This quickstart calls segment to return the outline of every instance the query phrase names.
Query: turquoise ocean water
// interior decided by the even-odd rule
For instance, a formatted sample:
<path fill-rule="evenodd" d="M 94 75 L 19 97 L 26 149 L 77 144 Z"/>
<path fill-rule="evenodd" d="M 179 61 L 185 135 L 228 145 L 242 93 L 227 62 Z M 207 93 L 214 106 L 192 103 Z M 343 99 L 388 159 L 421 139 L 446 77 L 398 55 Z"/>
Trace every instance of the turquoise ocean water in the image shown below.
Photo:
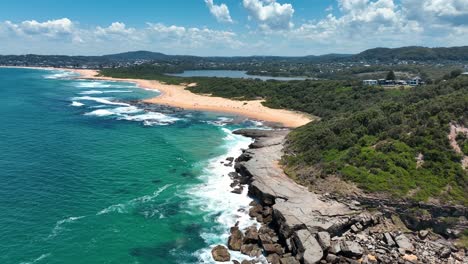
<path fill-rule="evenodd" d="M 226 122 L 234 118 L 222 114 L 181 111 L 170 113 L 135 103 L 139 99 L 157 96 L 157 92 L 136 88 L 134 84 L 74 79 L 71 73 L 59 71 L 0 68 L 0 264 L 49 263 L 211 263 L 210 247 L 219 243 L 226 243 L 229 226 L 240 220 L 243 226 L 255 224 L 241 208 L 248 209 L 250 199 L 245 194 L 239 195 L 230 193 L 228 172 L 234 169 L 220 164 L 227 156 L 238 156 L 251 140 L 230 133 L 236 128 L 259 126 L 256 122 L 246 121 L 236 124 Z"/>

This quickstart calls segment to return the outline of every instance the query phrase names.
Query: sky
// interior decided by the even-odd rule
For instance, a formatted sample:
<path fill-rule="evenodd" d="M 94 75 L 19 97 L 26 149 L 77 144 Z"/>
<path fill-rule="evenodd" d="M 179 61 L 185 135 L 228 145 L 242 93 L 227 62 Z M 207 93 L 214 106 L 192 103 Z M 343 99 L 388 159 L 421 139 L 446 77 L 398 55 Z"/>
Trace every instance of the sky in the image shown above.
<path fill-rule="evenodd" d="M 92 0 L 1 0 L 0 5 L 0 54 L 29 54 L 100 55 L 139 50 L 147 50 L 169 54 L 211 56 L 239 56 L 262 55 L 298 56 L 334 53 L 357 53 L 370 48 L 412 46 L 443 47 L 468 45 L 468 0 L 132 0 L 96 1 Z"/>

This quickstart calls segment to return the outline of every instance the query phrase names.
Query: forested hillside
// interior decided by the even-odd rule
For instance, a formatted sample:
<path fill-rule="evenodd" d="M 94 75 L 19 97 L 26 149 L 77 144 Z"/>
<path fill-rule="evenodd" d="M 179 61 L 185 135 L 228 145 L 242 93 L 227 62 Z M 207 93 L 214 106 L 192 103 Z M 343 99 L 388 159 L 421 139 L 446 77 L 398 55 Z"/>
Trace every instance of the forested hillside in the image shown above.
<path fill-rule="evenodd" d="M 336 174 L 346 180 L 355 182 L 364 189 L 371 192 L 383 192 L 394 196 L 419 200 L 426 200 L 431 197 L 446 202 L 468 204 L 468 174 L 461 167 L 461 155 L 455 153 L 448 140 L 450 122 L 468 126 L 468 77 L 459 77 L 450 81 L 435 85 L 417 87 L 391 100 L 384 100 L 372 106 L 362 110 L 339 113 L 297 129 L 290 134 L 288 147 L 284 162 L 297 179 L 306 184 L 312 183 L 318 177 L 325 177 Z M 315 170 L 303 170 L 310 165 Z"/>

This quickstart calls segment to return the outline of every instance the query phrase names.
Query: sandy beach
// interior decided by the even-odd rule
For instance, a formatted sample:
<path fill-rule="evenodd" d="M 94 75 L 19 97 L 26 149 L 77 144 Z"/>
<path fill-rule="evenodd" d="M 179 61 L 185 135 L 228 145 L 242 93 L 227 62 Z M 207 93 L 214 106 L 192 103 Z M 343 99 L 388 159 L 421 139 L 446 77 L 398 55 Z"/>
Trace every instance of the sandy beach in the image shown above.
<path fill-rule="evenodd" d="M 162 93 L 158 96 L 144 101 L 148 103 L 163 104 L 191 110 L 210 111 L 216 112 L 229 113 L 244 116 L 258 120 L 270 122 L 279 123 L 284 126 L 292 128 L 301 126 L 306 124 L 313 120 L 313 118 L 303 113 L 279 109 L 274 109 L 266 107 L 262 105 L 262 100 L 242 101 L 231 100 L 224 98 L 195 94 L 185 89 L 187 86 L 179 85 L 169 85 L 153 80 L 115 78 L 98 76 L 99 72 L 97 70 L 81 69 L 55 68 L 55 69 L 72 71 L 81 74 L 80 78 L 86 79 L 133 82 L 140 87 L 148 89 L 155 89 Z M 41 68 L 44 69 L 52 69 L 50 68 Z"/>

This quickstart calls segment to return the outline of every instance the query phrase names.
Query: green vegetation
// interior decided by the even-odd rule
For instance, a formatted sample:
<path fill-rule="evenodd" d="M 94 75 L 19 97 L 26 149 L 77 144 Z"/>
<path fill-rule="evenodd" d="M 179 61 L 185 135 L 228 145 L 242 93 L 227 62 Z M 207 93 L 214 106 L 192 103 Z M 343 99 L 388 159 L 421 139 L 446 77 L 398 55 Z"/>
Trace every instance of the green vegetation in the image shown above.
<path fill-rule="evenodd" d="M 386 77 L 386 80 L 396 80 L 396 78 L 395 74 L 393 70 L 389 71 L 389 72 Z"/>
<path fill-rule="evenodd" d="M 293 178 L 305 185 L 311 184 L 319 177 L 325 178 L 329 175 L 337 175 L 346 180 L 357 183 L 361 188 L 370 192 L 382 192 L 395 197 L 423 201 L 432 197 L 437 198 L 443 202 L 468 204 L 468 173 L 462 169 L 460 161 L 461 157 L 454 152 L 448 142 L 449 122 L 456 122 L 463 125 L 468 125 L 468 78 L 464 76 L 450 76 L 447 81 L 440 81 L 436 84 L 417 87 L 403 90 L 364 86 L 359 82 L 350 80 L 336 81 L 292 81 L 286 82 L 223 78 L 186 78 L 166 76 L 157 67 L 139 66 L 130 68 L 104 69 L 101 74 L 115 77 L 155 79 L 171 83 L 189 83 L 196 82 L 197 86 L 187 88 L 196 93 L 208 94 L 240 100 L 263 99 L 266 106 L 296 110 L 319 116 L 321 120 L 296 129 L 290 134 L 283 162 Z M 467 148 L 466 139 L 459 136 L 458 140 L 463 148 Z M 419 162 L 417 156 L 423 157 Z"/>
<path fill-rule="evenodd" d="M 468 204 L 468 174 L 461 168 L 460 156 L 455 153 L 448 142 L 449 124 L 452 120 L 466 126 L 468 118 L 468 78 L 461 77 L 440 84 L 414 88 L 391 100 L 386 99 L 366 109 L 347 113 L 337 113 L 332 117 L 323 119 L 319 122 L 310 123 L 292 132 L 289 138 L 290 143 L 284 161 L 288 166 L 297 169 L 306 166 L 313 166 L 317 168 L 315 175 L 295 175 L 305 184 L 311 183 L 318 177 L 325 177 L 330 174 L 336 174 L 347 180 L 355 182 L 362 188 L 371 192 L 384 192 L 397 197 L 403 197 L 419 200 L 426 200 L 431 197 L 436 197 L 445 202 Z M 423 161 L 419 166 L 416 157 L 422 153 Z M 458 137 L 461 142 L 465 146 L 466 138 Z"/>

